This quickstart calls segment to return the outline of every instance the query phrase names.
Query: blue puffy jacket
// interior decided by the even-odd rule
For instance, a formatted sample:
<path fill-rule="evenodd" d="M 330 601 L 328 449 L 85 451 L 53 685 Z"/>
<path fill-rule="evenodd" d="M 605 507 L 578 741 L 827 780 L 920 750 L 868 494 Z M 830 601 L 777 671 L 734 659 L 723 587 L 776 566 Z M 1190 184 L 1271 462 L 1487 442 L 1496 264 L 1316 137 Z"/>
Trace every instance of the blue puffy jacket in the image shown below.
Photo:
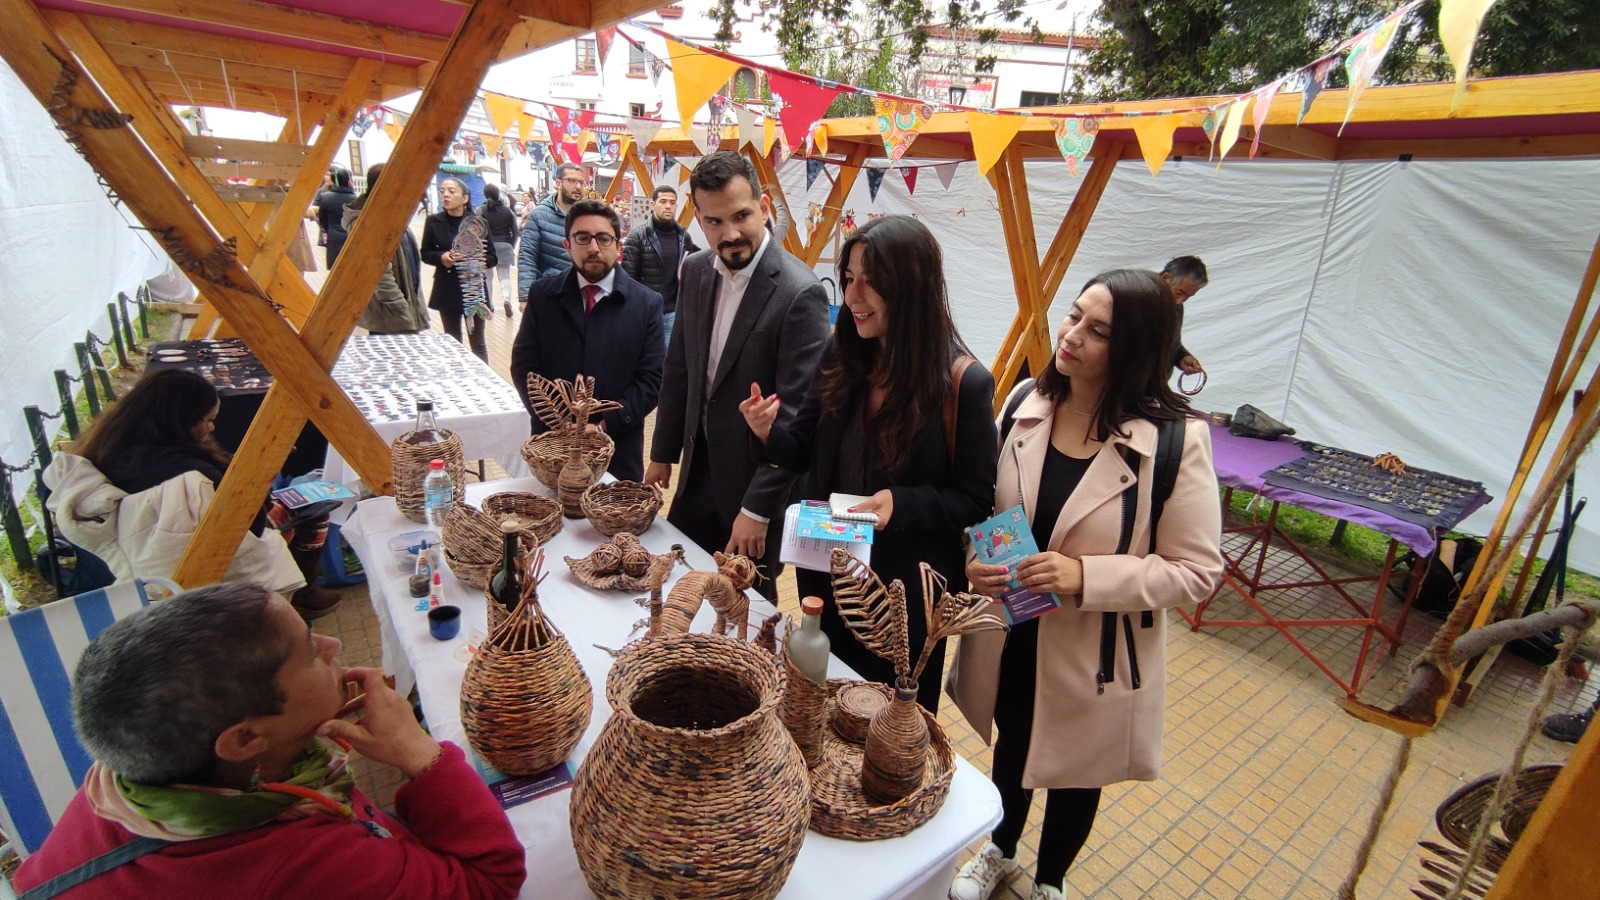
<path fill-rule="evenodd" d="M 530 287 L 538 279 L 554 274 L 570 265 L 570 259 L 564 245 L 567 214 L 558 207 L 553 194 L 534 208 L 528 217 L 519 240 L 517 263 L 518 297 L 525 302 Z"/>

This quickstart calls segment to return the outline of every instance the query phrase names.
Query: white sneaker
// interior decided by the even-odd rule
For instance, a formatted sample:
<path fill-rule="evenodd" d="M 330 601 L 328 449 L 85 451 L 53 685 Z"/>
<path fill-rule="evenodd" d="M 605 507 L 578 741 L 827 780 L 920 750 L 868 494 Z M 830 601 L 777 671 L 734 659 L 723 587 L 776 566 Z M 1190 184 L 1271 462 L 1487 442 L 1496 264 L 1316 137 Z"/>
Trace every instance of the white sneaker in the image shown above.
<path fill-rule="evenodd" d="M 991 841 L 986 841 L 978 853 L 964 865 L 954 879 L 948 892 L 948 900 L 987 900 L 1002 880 L 1016 869 L 1016 860 L 1003 857 L 1001 849 Z"/>
<path fill-rule="evenodd" d="M 1062 890 L 1054 887 L 1043 885 L 1035 884 L 1032 891 L 1030 900 L 1064 900 L 1064 894 Z"/>

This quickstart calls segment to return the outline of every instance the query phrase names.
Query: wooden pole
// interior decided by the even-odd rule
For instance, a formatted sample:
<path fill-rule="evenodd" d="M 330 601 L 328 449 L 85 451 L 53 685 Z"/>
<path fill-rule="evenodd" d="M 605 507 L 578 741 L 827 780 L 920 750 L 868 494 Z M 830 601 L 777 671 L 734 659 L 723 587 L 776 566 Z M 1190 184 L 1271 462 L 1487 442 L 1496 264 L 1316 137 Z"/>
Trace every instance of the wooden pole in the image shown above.
<path fill-rule="evenodd" d="M 808 236 L 801 258 L 809 268 L 814 268 L 820 260 L 822 253 L 836 230 L 846 201 L 859 173 L 861 164 L 866 160 L 869 148 L 865 143 L 854 143 L 847 152 L 845 162 L 840 167 L 826 200 L 822 220 Z"/>
<path fill-rule="evenodd" d="M 805 248 L 800 239 L 794 209 L 788 203 L 775 169 L 769 157 L 763 156 L 754 144 L 747 144 L 742 151 L 756 168 L 764 190 L 769 191 L 772 204 L 782 203 L 789 213 L 790 225 L 785 234 L 782 245 L 785 250 L 798 257 L 803 253 Z"/>

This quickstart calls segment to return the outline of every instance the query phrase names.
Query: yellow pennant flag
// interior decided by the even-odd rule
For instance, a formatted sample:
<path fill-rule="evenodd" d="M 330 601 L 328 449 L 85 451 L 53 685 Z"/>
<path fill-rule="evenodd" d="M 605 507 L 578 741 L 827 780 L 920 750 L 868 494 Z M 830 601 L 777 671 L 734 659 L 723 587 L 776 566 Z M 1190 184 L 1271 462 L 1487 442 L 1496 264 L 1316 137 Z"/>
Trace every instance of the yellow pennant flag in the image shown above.
<path fill-rule="evenodd" d="M 686 129 L 693 121 L 694 113 L 709 100 L 730 80 L 740 67 L 737 63 L 704 52 L 669 38 L 666 43 L 673 72 L 681 123 Z"/>
<path fill-rule="evenodd" d="M 577 137 L 577 147 L 579 153 L 585 152 L 592 147 L 597 147 L 597 143 L 593 132 L 586 130 L 582 130 Z"/>
<path fill-rule="evenodd" d="M 480 133 L 480 139 L 483 143 L 488 156 L 492 158 L 498 158 L 505 139 L 502 136 Z"/>
<path fill-rule="evenodd" d="M 1247 108 L 1254 99 L 1254 95 L 1248 95 L 1243 99 L 1229 105 L 1227 117 L 1222 127 L 1219 150 L 1217 156 L 1220 168 L 1221 161 L 1236 143 Z"/>
<path fill-rule="evenodd" d="M 1180 116 L 1173 114 L 1140 116 L 1130 119 L 1144 159 L 1153 176 L 1157 176 L 1171 152 L 1175 130 L 1179 126 Z"/>
<path fill-rule="evenodd" d="M 622 134 L 617 137 L 618 143 L 618 166 L 621 167 L 633 146 L 634 141 L 631 135 L 627 134 Z"/>
<path fill-rule="evenodd" d="M 496 134 L 504 137 L 522 113 L 525 105 L 523 100 L 494 93 L 484 92 L 483 99 L 487 114 Z"/>
<path fill-rule="evenodd" d="M 1021 116 L 1005 116 L 982 112 L 967 112 L 966 116 L 975 156 L 981 174 L 986 175 L 1003 154 L 1025 121 Z"/>
<path fill-rule="evenodd" d="M 762 151 L 762 155 L 766 156 L 770 155 L 777 132 L 777 121 L 771 116 L 766 116 L 763 121 Z"/>
<path fill-rule="evenodd" d="M 1484 16 L 1496 0 L 1443 0 L 1439 13 L 1438 28 L 1440 38 L 1446 52 L 1454 66 L 1456 74 L 1456 99 L 1464 89 L 1473 49 Z"/>
<path fill-rule="evenodd" d="M 393 143 L 398 143 L 399 138 L 402 131 L 402 126 L 391 117 L 382 126 L 384 132 L 390 139 Z"/>
<path fill-rule="evenodd" d="M 518 125 L 519 138 L 523 141 L 533 140 L 535 136 L 534 132 L 535 124 L 534 117 L 530 114 L 524 112 L 519 114 L 517 121 Z"/>
<path fill-rule="evenodd" d="M 826 124 L 818 124 L 814 130 L 812 136 L 812 140 L 818 154 L 823 156 L 827 155 L 829 146 L 828 127 Z"/>

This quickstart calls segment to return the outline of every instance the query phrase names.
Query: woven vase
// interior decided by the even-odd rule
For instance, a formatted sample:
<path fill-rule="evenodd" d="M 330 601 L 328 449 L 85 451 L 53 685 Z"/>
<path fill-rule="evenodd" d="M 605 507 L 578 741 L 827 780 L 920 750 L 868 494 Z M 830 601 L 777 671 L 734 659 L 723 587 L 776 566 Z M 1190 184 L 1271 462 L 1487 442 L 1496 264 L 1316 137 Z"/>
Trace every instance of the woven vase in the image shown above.
<path fill-rule="evenodd" d="M 600 476 L 583 460 L 580 446 L 574 445 L 567 461 L 560 470 L 556 486 L 564 517 L 572 519 L 584 519 L 583 500 L 584 494 Z"/>
<path fill-rule="evenodd" d="M 785 674 L 785 687 L 780 708 L 781 718 L 805 760 L 808 770 L 820 763 L 827 716 L 827 685 L 816 684 L 795 666 L 785 646 L 779 652 Z"/>
<path fill-rule="evenodd" d="M 541 646 L 513 651 L 504 646 L 518 616 L 542 616 L 536 604 L 525 601 L 508 615 L 502 615 L 469 663 L 461 687 L 461 723 L 470 744 L 483 760 L 506 775 L 535 775 L 567 759 L 587 729 L 592 713 L 592 687 L 567 639 L 546 619 L 543 624 L 548 637 Z M 489 600 L 490 616 L 498 603 Z"/>
<path fill-rule="evenodd" d="M 431 460 L 440 459 L 445 462 L 445 470 L 452 479 L 455 506 L 464 504 L 466 477 L 462 442 L 454 432 L 442 428 L 447 437 L 444 441 L 421 444 L 405 443 L 414 432 L 409 432 L 396 438 L 390 445 L 393 474 L 394 497 L 399 511 L 409 520 L 420 523 L 425 521 L 423 481 L 428 473 Z"/>
<path fill-rule="evenodd" d="M 917 702 L 917 686 L 903 681 L 896 684 L 893 700 L 874 716 L 868 728 L 863 754 L 862 773 L 862 789 L 867 798 L 879 804 L 887 805 L 906 797 L 921 786 L 924 777 L 930 739 L 927 726 Z"/>
<path fill-rule="evenodd" d="M 755 645 L 718 635 L 694 634 L 642 639 L 621 650 L 610 672 L 606 696 L 614 711 L 576 775 L 570 809 L 571 834 L 581 870 L 592 893 L 604 898 L 774 898 L 783 887 L 803 842 L 810 815 L 810 789 L 804 760 L 777 715 L 785 677 L 772 656 Z"/>

